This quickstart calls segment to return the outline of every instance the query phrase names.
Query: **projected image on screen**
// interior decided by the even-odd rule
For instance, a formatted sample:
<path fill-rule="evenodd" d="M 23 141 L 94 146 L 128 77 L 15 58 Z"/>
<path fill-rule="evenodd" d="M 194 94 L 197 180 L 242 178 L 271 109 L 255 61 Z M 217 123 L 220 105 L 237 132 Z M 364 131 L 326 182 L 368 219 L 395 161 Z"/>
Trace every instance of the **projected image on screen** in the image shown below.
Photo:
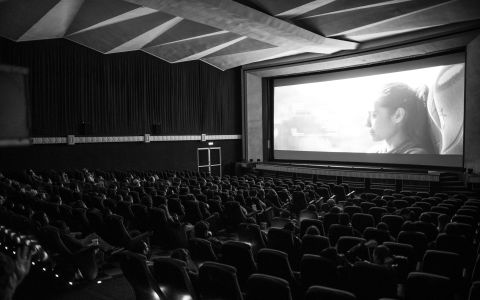
<path fill-rule="evenodd" d="M 463 153 L 464 91 L 464 62 L 451 63 L 451 58 L 446 65 L 441 62 L 433 67 L 431 62 L 425 67 L 406 67 L 399 71 L 393 67 L 378 68 L 370 72 L 354 72 L 338 75 L 334 74 L 307 78 L 303 84 L 301 78 L 279 80 L 275 83 L 274 94 L 274 150 L 314 152 L 388 154 L 443 156 L 450 155 L 462 157 Z"/>

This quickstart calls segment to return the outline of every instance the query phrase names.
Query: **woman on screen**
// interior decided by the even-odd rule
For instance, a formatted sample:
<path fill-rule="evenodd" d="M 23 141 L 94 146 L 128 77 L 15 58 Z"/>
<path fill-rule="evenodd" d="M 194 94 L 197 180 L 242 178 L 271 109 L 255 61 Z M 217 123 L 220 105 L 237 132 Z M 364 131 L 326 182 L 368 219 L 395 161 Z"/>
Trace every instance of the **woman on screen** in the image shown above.
<path fill-rule="evenodd" d="M 385 86 L 380 95 L 374 103 L 374 109 L 370 112 L 367 125 L 370 129 L 370 133 L 374 141 L 385 141 L 385 147 L 377 152 L 380 153 L 405 154 L 431 154 L 433 149 L 427 111 L 424 100 L 411 88 L 407 85 L 402 83 L 390 83 Z"/>

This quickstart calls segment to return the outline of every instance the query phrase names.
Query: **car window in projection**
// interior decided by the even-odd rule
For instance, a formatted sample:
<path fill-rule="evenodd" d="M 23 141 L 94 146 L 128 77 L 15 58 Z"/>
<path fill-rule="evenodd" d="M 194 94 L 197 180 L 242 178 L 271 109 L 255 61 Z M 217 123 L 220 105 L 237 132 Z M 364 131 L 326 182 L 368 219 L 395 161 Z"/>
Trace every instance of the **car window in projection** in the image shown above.
<path fill-rule="evenodd" d="M 8 66 L 4 65 L 0 65 L 0 141 L 0 145 L 18 144 L 29 137 L 28 114 L 27 99 L 25 89 L 25 77 L 27 73 L 26 69 Z"/>
<path fill-rule="evenodd" d="M 437 166 L 460 167 L 463 163 L 464 105 L 464 77 L 465 63 L 464 52 L 441 56 L 352 70 L 278 79 L 274 80 L 274 106 L 273 113 L 274 159 L 399 164 L 415 164 Z"/>

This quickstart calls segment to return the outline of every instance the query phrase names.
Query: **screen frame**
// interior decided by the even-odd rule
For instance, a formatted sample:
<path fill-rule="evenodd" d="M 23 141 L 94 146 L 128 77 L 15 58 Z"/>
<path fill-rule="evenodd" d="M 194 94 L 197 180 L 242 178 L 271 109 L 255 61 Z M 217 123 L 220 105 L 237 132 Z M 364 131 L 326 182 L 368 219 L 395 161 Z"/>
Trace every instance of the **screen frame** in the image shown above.
<path fill-rule="evenodd" d="M 465 143 L 466 121 L 466 97 L 467 85 L 466 87 L 467 52 L 465 47 L 428 54 L 420 55 L 413 57 L 403 57 L 403 58 L 364 65 L 357 65 L 335 69 L 326 69 L 315 72 L 268 77 L 263 79 L 264 83 L 263 87 L 269 91 L 263 94 L 262 100 L 264 112 L 268 115 L 264 132 L 266 136 L 264 148 L 268 161 L 280 163 L 288 163 L 311 164 L 355 166 L 399 168 L 452 170 L 463 170 L 465 165 Z M 306 159 L 291 159 L 275 158 L 274 151 L 274 107 L 275 103 L 274 98 L 274 87 L 283 85 L 276 85 L 276 82 L 301 80 L 303 78 L 308 78 L 306 82 L 314 82 L 311 78 L 334 78 L 322 81 L 332 80 L 339 78 L 351 78 L 356 76 L 346 76 L 343 74 L 368 74 L 359 76 L 366 76 L 376 74 L 380 74 L 375 70 L 393 69 L 396 65 L 402 67 L 402 70 L 409 69 L 406 67 L 420 61 L 428 65 L 429 61 L 441 60 L 443 57 L 454 60 L 456 56 L 460 57 L 465 65 L 464 73 L 465 71 L 463 106 L 463 118 L 464 122 L 462 131 L 463 137 L 463 142 L 461 158 L 461 165 L 446 165 L 403 163 L 379 162 L 359 160 L 336 160 L 316 159 L 312 160 Z M 360 155 L 364 158 L 379 155 L 389 155 L 387 154 L 355 153 L 340 152 L 318 152 L 319 154 L 323 153 L 329 156 L 337 154 L 350 156 Z"/>

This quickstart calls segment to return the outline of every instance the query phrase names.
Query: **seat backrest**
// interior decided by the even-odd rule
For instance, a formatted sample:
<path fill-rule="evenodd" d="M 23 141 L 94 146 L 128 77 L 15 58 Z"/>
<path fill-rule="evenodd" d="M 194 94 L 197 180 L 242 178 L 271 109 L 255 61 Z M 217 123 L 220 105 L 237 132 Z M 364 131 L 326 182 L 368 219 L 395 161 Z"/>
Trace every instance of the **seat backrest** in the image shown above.
<path fill-rule="evenodd" d="M 401 199 L 396 199 L 398 200 L 393 200 L 392 204 L 394 204 L 392 205 L 398 209 L 404 208 L 408 207 L 409 204 L 408 201 Z"/>
<path fill-rule="evenodd" d="M 337 246 L 337 250 L 339 254 L 346 254 L 350 249 L 359 244 L 367 241 L 363 238 L 350 236 L 343 236 L 338 239 L 336 246 Z"/>
<path fill-rule="evenodd" d="M 291 220 L 287 218 L 279 217 L 274 217 L 273 219 L 272 217 L 271 226 L 273 228 L 277 228 L 282 229 L 287 223 L 291 222 Z"/>
<path fill-rule="evenodd" d="M 372 202 L 365 201 L 360 203 L 360 207 L 362 208 L 363 213 L 367 213 L 370 208 L 375 207 L 375 204 Z"/>
<path fill-rule="evenodd" d="M 380 207 L 372 207 L 368 210 L 368 214 L 372 215 L 375 221 L 375 224 L 379 223 L 383 215 L 387 214 L 388 212 L 386 208 Z"/>
<path fill-rule="evenodd" d="M 209 240 L 198 238 L 191 238 L 189 241 L 189 250 L 191 254 L 191 256 L 194 261 L 199 263 L 207 261 L 217 261 L 217 258 L 215 254 L 211 244 Z"/>
<path fill-rule="evenodd" d="M 469 241 L 473 242 L 474 237 L 475 233 L 475 230 L 471 225 L 463 223 L 458 223 L 454 222 L 456 223 L 448 223 L 445 227 L 445 233 L 455 235 L 465 236 L 468 242 Z"/>
<path fill-rule="evenodd" d="M 187 271 L 186 263 L 180 260 L 166 257 L 158 258 L 153 260 L 153 276 L 157 282 L 161 290 L 164 292 L 168 299 L 182 299 L 181 297 L 190 296 L 192 300 L 198 299 Z"/>
<path fill-rule="evenodd" d="M 193 224 L 197 223 L 199 221 L 203 220 L 203 216 L 199 206 L 199 202 L 198 201 L 188 200 L 189 201 L 184 201 L 183 203 L 185 210 L 185 215 L 184 220 Z"/>
<path fill-rule="evenodd" d="M 336 245 L 337 242 L 340 237 L 345 236 L 353 236 L 353 231 L 351 227 L 343 225 L 337 224 L 333 224 L 332 226 L 331 224 L 329 231 L 328 230 L 328 235 L 330 242 L 331 245 Z"/>
<path fill-rule="evenodd" d="M 393 237 L 396 238 L 401 230 L 401 228 L 404 222 L 404 220 L 401 216 L 395 215 L 385 215 L 381 217 L 381 222 L 383 222 L 387 224 L 389 228 L 389 230 Z"/>
<path fill-rule="evenodd" d="M 462 273 L 463 271 L 461 258 L 458 254 L 450 252 L 434 250 L 428 250 L 425 254 L 423 261 L 423 272 L 435 274 L 447 277 L 451 279 L 454 282 L 458 283 L 462 277 Z"/>
<path fill-rule="evenodd" d="M 123 217 L 128 221 L 132 220 L 135 217 L 131 208 L 131 204 L 128 202 L 124 201 L 121 201 L 117 202 L 117 208 L 116 206 L 117 211 L 116 212 Z"/>
<path fill-rule="evenodd" d="M 379 230 L 379 229 L 372 227 L 368 227 L 364 230 L 363 235 L 364 239 L 368 241 L 369 240 L 374 240 L 379 244 L 383 244 L 381 243 L 386 242 L 391 241 L 391 237 L 388 231 Z"/>
<path fill-rule="evenodd" d="M 356 262 L 352 268 L 351 273 L 351 278 L 350 283 L 352 290 L 358 299 L 378 299 L 384 297 L 396 297 L 397 293 L 397 282 L 395 274 L 392 270 L 382 266 L 366 262 Z"/>
<path fill-rule="evenodd" d="M 214 262 L 207 261 L 199 269 L 199 291 L 201 299 L 209 300 L 210 299 L 239 300 L 243 300 L 243 298 L 238 281 L 235 268 L 231 266 Z"/>
<path fill-rule="evenodd" d="M 403 243 L 412 245 L 414 249 L 416 258 L 417 262 L 418 261 L 422 260 L 424 254 L 427 249 L 428 245 L 428 240 L 425 234 L 420 232 L 412 231 L 401 231 L 398 236 L 397 240 L 399 243 Z"/>
<path fill-rule="evenodd" d="M 415 268 L 416 262 L 416 258 L 414 249 L 412 245 L 394 242 L 384 242 L 383 245 L 388 247 L 393 255 L 399 256 L 403 256 L 407 258 L 409 266 L 409 270 L 413 270 Z"/>
<path fill-rule="evenodd" d="M 344 213 L 347 213 L 350 217 L 350 218 L 356 213 L 362 213 L 363 211 L 361 207 L 359 206 L 354 205 L 350 206 L 345 206 L 344 209 Z"/>
<path fill-rule="evenodd" d="M 429 242 L 431 242 L 435 240 L 438 234 L 438 230 L 436 226 L 432 223 L 420 221 L 417 221 L 413 223 L 413 227 L 414 226 L 416 231 L 421 232 L 425 234 Z"/>
<path fill-rule="evenodd" d="M 324 229 L 327 233 L 331 225 L 335 224 L 339 224 L 339 216 L 338 214 L 330 213 L 326 213 L 323 218 L 324 228 Z"/>
<path fill-rule="evenodd" d="M 470 288 L 468 299 L 469 300 L 471 300 L 480 299 L 480 281 L 477 281 L 473 282 Z"/>
<path fill-rule="evenodd" d="M 264 239 L 261 231 L 259 225 L 255 224 L 243 223 L 239 225 L 238 231 L 239 241 L 250 243 L 254 255 L 255 257 L 259 250 L 266 247 L 266 243 Z"/>
<path fill-rule="evenodd" d="M 302 258 L 300 265 L 300 274 L 302 283 L 305 288 L 315 285 L 319 285 L 331 287 L 338 287 L 340 283 L 338 274 L 336 266 L 333 262 L 326 258 L 317 255 L 305 254 Z"/>
<path fill-rule="evenodd" d="M 322 221 L 313 219 L 305 219 L 300 222 L 300 236 L 303 237 L 308 227 L 313 226 L 314 226 L 319 230 L 320 234 L 324 236 L 325 234 L 324 226 Z"/>
<path fill-rule="evenodd" d="M 126 246 L 131 242 L 131 238 L 128 232 L 125 227 L 122 216 L 111 214 L 113 215 L 108 215 L 104 217 L 105 223 L 105 231 L 108 236 L 108 240 L 116 246 Z"/>
<path fill-rule="evenodd" d="M 359 231 L 359 232 L 363 232 L 367 227 L 374 227 L 375 225 L 375 221 L 373 216 L 369 214 L 361 213 L 357 213 L 352 216 L 352 227 Z"/>
<path fill-rule="evenodd" d="M 249 276 L 257 271 L 257 267 L 253 257 L 253 254 L 251 250 L 251 246 L 247 244 L 242 242 L 232 241 L 226 241 L 222 246 L 222 255 L 221 262 L 228 265 L 235 267 L 237 270 L 237 276 L 241 287 L 244 287 Z"/>
<path fill-rule="evenodd" d="M 306 198 L 304 193 L 300 191 L 297 191 L 292 194 L 291 209 L 295 214 L 298 214 L 299 212 L 307 207 L 307 203 Z"/>
<path fill-rule="evenodd" d="M 276 277 L 263 274 L 254 274 L 248 279 L 247 290 L 247 300 L 291 300 L 292 298 L 289 284 L 286 280 Z"/>
<path fill-rule="evenodd" d="M 242 211 L 239 203 L 235 201 L 229 201 L 225 203 L 224 218 L 227 227 L 231 228 L 235 228 L 240 224 L 245 222 L 246 221 L 246 217 Z"/>
<path fill-rule="evenodd" d="M 443 276 L 432 274 L 420 272 L 411 272 L 408 276 L 407 280 L 405 298 L 407 300 L 453 300 L 453 290 L 450 285 L 449 278 Z"/>
<path fill-rule="evenodd" d="M 135 253 L 127 251 L 121 254 L 120 266 L 125 277 L 132 287 L 134 291 L 137 300 L 166 300 L 167 298 L 159 288 L 157 283 L 153 277 L 146 263 L 145 257 Z"/>
<path fill-rule="evenodd" d="M 473 252 L 472 243 L 467 240 L 464 236 L 442 233 L 438 235 L 438 236 L 435 242 L 436 246 L 438 250 L 451 252 L 459 254 L 462 259 L 464 266 L 470 265 L 473 261 Z"/>
<path fill-rule="evenodd" d="M 303 236 L 302 240 L 301 253 L 303 255 L 307 254 L 311 254 L 320 255 L 321 251 L 331 246 L 328 238 L 323 236 L 309 235 L 308 234 Z"/>
<path fill-rule="evenodd" d="M 267 245 L 270 248 L 285 252 L 285 253 L 290 254 L 294 251 L 294 243 L 293 236 L 292 232 L 284 229 L 274 228 L 270 228 L 267 235 L 268 238 Z"/>
<path fill-rule="evenodd" d="M 357 299 L 355 295 L 349 292 L 342 290 L 327 287 L 323 286 L 311 286 L 306 293 L 305 300 L 355 300 Z"/>
<path fill-rule="evenodd" d="M 292 285 L 295 281 L 294 275 L 289 263 L 288 255 L 285 253 L 277 250 L 265 248 L 260 250 L 259 250 L 257 258 L 257 272 L 263 274 L 274 276 L 285 279 Z"/>

